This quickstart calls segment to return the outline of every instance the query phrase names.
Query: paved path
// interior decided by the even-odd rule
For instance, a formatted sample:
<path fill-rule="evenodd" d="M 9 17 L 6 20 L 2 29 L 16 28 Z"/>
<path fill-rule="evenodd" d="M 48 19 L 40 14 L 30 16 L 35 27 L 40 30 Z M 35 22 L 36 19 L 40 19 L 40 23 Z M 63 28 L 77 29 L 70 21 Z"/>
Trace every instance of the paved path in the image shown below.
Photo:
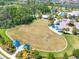
<path fill-rule="evenodd" d="M 11 59 L 17 59 L 16 56 L 17 53 L 22 50 L 24 45 L 21 45 L 16 51 L 15 53 L 11 55 L 5 51 L 0 47 L 0 51 L 4 54 L 5 54 L 5 56 L 9 57 Z"/>
<path fill-rule="evenodd" d="M 3 59 L 7 59 L 2 55 L 0 53 L 0 59 L 2 58 Z"/>
<path fill-rule="evenodd" d="M 23 50 L 23 46 L 25 45 L 21 45 L 17 50 L 12 56 L 16 57 L 16 55 L 19 51 Z"/>
<path fill-rule="evenodd" d="M 5 54 L 5 56 L 9 57 L 11 59 L 15 59 L 17 58 L 11 55 L 6 52 L 0 47 L 0 51 L 4 54 Z"/>

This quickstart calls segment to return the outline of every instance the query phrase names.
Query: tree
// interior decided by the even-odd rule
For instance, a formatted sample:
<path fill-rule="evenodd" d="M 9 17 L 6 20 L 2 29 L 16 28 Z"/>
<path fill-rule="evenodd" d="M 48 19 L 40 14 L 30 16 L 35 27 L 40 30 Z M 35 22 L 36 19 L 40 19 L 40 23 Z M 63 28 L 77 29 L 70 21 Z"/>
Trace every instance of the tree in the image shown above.
<path fill-rule="evenodd" d="M 69 28 L 63 28 L 62 31 L 64 34 L 67 34 L 69 30 Z"/>
<path fill-rule="evenodd" d="M 72 16 L 70 15 L 69 14 L 69 19 L 72 20 Z"/>
<path fill-rule="evenodd" d="M 5 5 L 5 1 L 0 1 L 0 5 Z"/>
<path fill-rule="evenodd" d="M 77 31 L 76 27 L 73 27 L 72 32 L 74 35 L 77 35 Z"/>
<path fill-rule="evenodd" d="M 25 49 L 22 51 L 22 55 L 23 59 L 24 59 L 28 58 L 28 54 Z"/>
<path fill-rule="evenodd" d="M 44 4 L 36 4 L 35 6 L 37 11 L 38 9 L 42 14 L 51 13 L 50 8 L 49 9 L 48 5 Z"/>
<path fill-rule="evenodd" d="M 50 5 L 53 3 L 51 1 L 53 0 L 49 0 L 48 3 Z"/>
<path fill-rule="evenodd" d="M 48 18 L 48 21 L 51 23 L 48 25 L 52 25 L 54 23 L 55 19 L 56 18 L 51 17 L 53 16 L 51 14 Z"/>
<path fill-rule="evenodd" d="M 78 23 L 79 21 L 79 16 L 75 16 L 77 17 L 75 18 Z"/>
<path fill-rule="evenodd" d="M 64 31 L 69 31 L 69 28 L 63 28 Z"/>
<path fill-rule="evenodd" d="M 27 0 L 27 4 L 29 5 L 30 4 L 30 0 Z"/>
<path fill-rule="evenodd" d="M 42 57 L 39 53 L 38 51 L 34 51 L 34 54 L 33 55 L 35 59 L 42 59 Z"/>
<path fill-rule="evenodd" d="M 53 19 L 51 14 L 48 18 L 49 21 L 52 21 Z"/>
<path fill-rule="evenodd" d="M 22 51 L 21 51 L 17 53 L 16 57 L 18 57 L 20 59 L 22 56 Z"/>
<path fill-rule="evenodd" d="M 6 7 L 4 11 L 6 12 L 4 14 L 7 16 L 8 15 L 7 19 L 6 17 L 5 20 L 0 19 L 0 23 L 1 21 L 0 26 L 1 27 L 6 28 L 10 28 L 16 26 L 17 25 L 24 24 L 28 24 L 32 23 L 35 18 L 35 15 L 34 17 L 32 12 L 33 12 L 32 8 L 31 10 L 30 7 L 27 7 L 19 5 L 17 6 Z M 1 14 L 3 14 L 2 12 Z M 3 17 L 5 17 L 4 15 Z"/>
<path fill-rule="evenodd" d="M 63 59 L 69 59 L 67 53 L 65 53 Z"/>
<path fill-rule="evenodd" d="M 79 57 L 79 49 L 75 49 L 73 52 L 73 55 L 78 59 Z"/>
<path fill-rule="evenodd" d="M 74 26 L 74 22 L 72 21 L 71 21 L 67 24 L 72 27 Z"/>
<path fill-rule="evenodd" d="M 49 53 L 48 55 L 48 59 L 55 59 L 54 54 L 53 53 Z"/>
<path fill-rule="evenodd" d="M 38 55 L 36 59 L 42 59 L 42 56 L 39 55 L 39 57 Z"/>
<path fill-rule="evenodd" d="M 57 20 L 58 19 L 62 19 L 62 16 L 58 15 L 56 15 Z"/>
<path fill-rule="evenodd" d="M 66 12 L 64 18 L 66 18 L 67 20 L 68 16 L 67 18 L 67 14 Z"/>
<path fill-rule="evenodd" d="M 0 44 L 4 44 L 4 40 L 2 39 L 0 39 Z"/>

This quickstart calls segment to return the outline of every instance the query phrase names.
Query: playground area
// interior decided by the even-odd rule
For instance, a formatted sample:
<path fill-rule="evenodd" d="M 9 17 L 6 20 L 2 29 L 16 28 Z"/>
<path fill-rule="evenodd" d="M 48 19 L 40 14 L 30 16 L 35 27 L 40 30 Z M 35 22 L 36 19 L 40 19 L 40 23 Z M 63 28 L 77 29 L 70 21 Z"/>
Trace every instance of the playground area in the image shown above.
<path fill-rule="evenodd" d="M 31 45 L 33 49 L 35 49 L 43 51 L 58 51 L 64 49 L 66 46 L 66 41 L 64 37 L 55 33 L 48 28 L 48 22 L 46 22 L 42 20 L 35 20 L 32 24 L 28 25 L 24 25 L 18 26 L 7 31 L 9 32 L 6 32 L 14 39 L 16 39 L 20 40 L 22 44 L 23 44 L 27 43 Z"/>

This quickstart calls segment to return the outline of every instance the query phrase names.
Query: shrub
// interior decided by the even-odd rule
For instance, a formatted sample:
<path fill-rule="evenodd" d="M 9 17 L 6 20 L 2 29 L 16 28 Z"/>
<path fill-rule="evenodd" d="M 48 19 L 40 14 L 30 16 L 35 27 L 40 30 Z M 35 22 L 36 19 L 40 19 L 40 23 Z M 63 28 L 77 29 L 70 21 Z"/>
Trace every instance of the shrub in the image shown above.
<path fill-rule="evenodd" d="M 73 55 L 77 58 L 79 58 L 79 49 L 76 49 L 73 51 Z"/>
<path fill-rule="evenodd" d="M 67 53 L 65 53 L 63 59 L 69 59 Z"/>
<path fill-rule="evenodd" d="M 77 31 L 76 27 L 73 27 L 72 32 L 74 35 L 77 35 Z"/>
<path fill-rule="evenodd" d="M 77 17 L 75 18 L 78 23 L 79 21 L 79 16 L 75 16 Z"/>
<path fill-rule="evenodd" d="M 72 26 L 70 27 L 74 26 L 74 24 L 71 20 L 67 25 Z"/>
<path fill-rule="evenodd" d="M 64 28 L 61 30 L 65 31 L 69 31 L 69 28 Z"/>
<path fill-rule="evenodd" d="M 54 54 L 53 53 L 49 53 L 48 55 L 48 59 L 55 59 Z"/>

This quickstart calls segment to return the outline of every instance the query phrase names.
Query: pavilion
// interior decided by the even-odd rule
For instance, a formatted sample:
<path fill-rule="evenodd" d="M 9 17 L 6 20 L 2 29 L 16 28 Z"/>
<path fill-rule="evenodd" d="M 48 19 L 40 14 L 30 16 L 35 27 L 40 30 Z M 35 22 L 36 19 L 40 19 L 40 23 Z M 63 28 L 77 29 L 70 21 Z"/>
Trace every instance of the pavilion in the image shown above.
<path fill-rule="evenodd" d="M 13 43 L 14 47 L 18 48 L 20 45 L 20 41 L 18 40 L 13 40 Z"/>
<path fill-rule="evenodd" d="M 25 49 L 30 50 L 30 45 L 28 44 L 26 44 L 22 47 Z"/>

